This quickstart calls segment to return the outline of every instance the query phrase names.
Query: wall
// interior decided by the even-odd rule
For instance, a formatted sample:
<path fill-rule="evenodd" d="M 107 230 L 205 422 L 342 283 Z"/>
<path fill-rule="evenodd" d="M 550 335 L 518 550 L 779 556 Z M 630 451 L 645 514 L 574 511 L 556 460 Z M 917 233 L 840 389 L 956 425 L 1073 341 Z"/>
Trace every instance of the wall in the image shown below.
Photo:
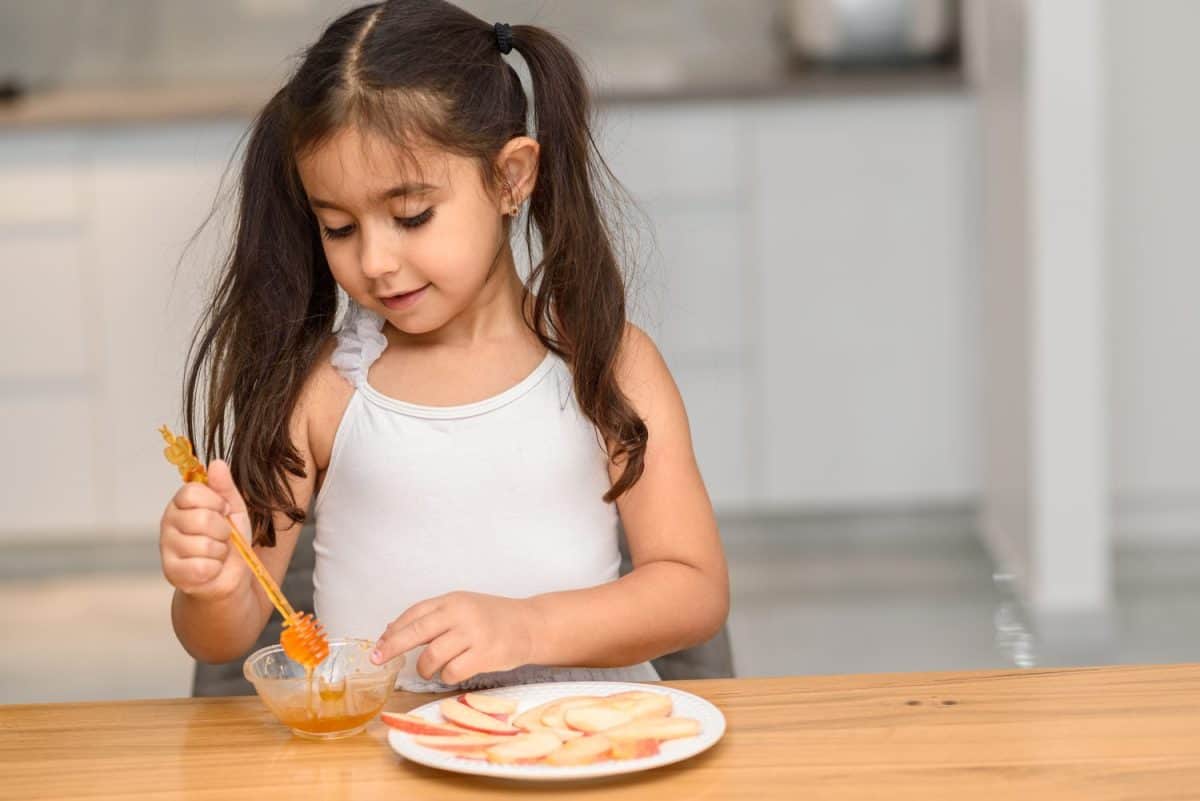
<path fill-rule="evenodd" d="M 1146 4 L 1109 0 L 1104 4 L 1108 20 L 1109 148 L 1108 152 L 1109 192 L 1113 438 L 1113 481 L 1119 538 L 1128 543 L 1195 541 L 1200 531 L 1200 329 L 1197 301 L 1200 295 L 1200 241 L 1197 237 L 1197 188 L 1200 184 L 1200 104 L 1194 79 L 1200 72 L 1200 54 L 1193 37 L 1200 24 L 1200 4 L 1186 0 L 1158 0 Z"/>

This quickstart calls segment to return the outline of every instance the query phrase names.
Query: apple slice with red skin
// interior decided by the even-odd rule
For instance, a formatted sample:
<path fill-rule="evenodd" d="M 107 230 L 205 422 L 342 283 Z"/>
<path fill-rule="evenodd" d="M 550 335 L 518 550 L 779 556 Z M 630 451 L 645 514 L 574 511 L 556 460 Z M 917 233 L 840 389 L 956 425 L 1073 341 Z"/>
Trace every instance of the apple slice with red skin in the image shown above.
<path fill-rule="evenodd" d="M 602 735 L 591 735 L 578 738 L 564 744 L 545 758 L 545 762 L 550 765 L 565 766 L 590 764 L 608 759 L 611 751 L 612 745 L 610 741 Z"/>
<path fill-rule="evenodd" d="M 477 751 L 481 753 L 489 747 L 509 740 L 510 736 L 500 735 L 465 734 L 456 736 L 414 735 L 412 739 L 414 743 L 422 746 L 450 752 Z"/>
<path fill-rule="evenodd" d="M 509 722 L 510 718 L 517 708 L 517 703 L 514 699 L 485 695 L 477 693 L 468 693 L 458 696 L 459 701 L 476 710 L 489 715 L 505 722 Z"/>
<path fill-rule="evenodd" d="M 513 736 L 521 731 L 505 721 L 498 720 L 494 717 L 479 711 L 471 707 L 455 698 L 450 698 L 442 701 L 439 705 L 439 710 L 447 721 L 463 728 L 488 734 Z"/>
<path fill-rule="evenodd" d="M 562 743 L 556 735 L 548 731 L 536 731 L 529 733 L 523 733 L 504 742 L 488 748 L 486 754 L 488 762 L 500 764 L 529 764 L 537 762 L 560 748 Z"/>
<path fill-rule="evenodd" d="M 381 712 L 381 721 L 391 727 L 415 735 L 452 736 L 459 736 L 464 734 L 468 731 L 461 727 L 450 724 L 431 721 L 416 715 L 388 712 Z"/>

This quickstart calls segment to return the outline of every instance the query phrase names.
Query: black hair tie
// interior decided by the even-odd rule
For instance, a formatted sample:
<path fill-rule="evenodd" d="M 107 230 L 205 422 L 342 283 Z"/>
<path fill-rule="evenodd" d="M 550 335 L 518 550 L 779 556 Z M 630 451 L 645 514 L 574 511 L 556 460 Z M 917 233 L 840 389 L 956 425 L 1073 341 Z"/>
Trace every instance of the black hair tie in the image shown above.
<path fill-rule="evenodd" d="M 505 23 L 496 23 L 493 28 L 498 48 L 502 54 L 506 54 L 510 53 L 513 47 L 513 36 L 511 27 Z"/>

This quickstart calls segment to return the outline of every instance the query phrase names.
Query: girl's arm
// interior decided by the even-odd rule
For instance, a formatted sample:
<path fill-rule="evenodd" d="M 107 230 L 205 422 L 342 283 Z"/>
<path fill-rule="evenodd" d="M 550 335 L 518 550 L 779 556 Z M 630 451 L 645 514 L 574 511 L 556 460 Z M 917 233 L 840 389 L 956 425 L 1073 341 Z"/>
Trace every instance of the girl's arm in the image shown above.
<path fill-rule="evenodd" d="M 530 663 L 548 665 L 625 666 L 698 644 L 714 637 L 725 621 L 729 606 L 729 587 L 726 563 L 713 510 L 695 460 L 685 408 L 669 369 L 651 339 L 631 324 L 627 330 L 617 364 L 618 383 L 649 429 L 643 475 L 617 502 L 635 569 L 615 582 L 588 589 L 551 593 L 527 599 L 533 620 Z M 614 482 L 621 473 L 622 464 L 609 468 Z"/>
<path fill-rule="evenodd" d="M 191 656 L 206 662 L 223 662 L 243 656 L 253 645 L 265 626 L 274 608 L 265 593 L 231 545 L 226 552 L 224 571 L 232 571 L 231 579 L 222 591 L 190 593 L 177 588 L 172 602 L 172 620 L 177 637 Z M 313 436 L 321 437 L 319 425 L 335 385 L 324 367 L 329 363 L 327 348 L 304 387 L 288 422 L 292 440 L 304 462 L 306 477 L 289 476 L 289 483 L 298 508 L 308 509 L 320 467 L 314 457 Z M 281 512 L 275 515 L 276 544 L 273 548 L 255 546 L 255 551 L 276 582 L 281 584 L 293 554 L 301 527 Z M 210 489 L 201 485 L 189 485 L 195 490 L 214 491 L 234 507 L 233 518 L 246 538 L 251 535 L 242 499 L 224 471 L 225 487 L 219 483 Z M 196 502 L 202 504 L 212 499 L 198 498 Z"/>

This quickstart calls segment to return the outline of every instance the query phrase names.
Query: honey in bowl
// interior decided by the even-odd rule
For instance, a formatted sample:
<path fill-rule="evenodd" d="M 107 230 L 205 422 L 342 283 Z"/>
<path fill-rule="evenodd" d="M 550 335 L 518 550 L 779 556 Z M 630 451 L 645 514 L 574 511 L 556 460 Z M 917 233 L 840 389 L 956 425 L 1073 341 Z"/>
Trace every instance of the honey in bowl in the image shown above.
<path fill-rule="evenodd" d="M 360 730 L 381 711 L 391 690 L 386 676 L 366 680 L 345 681 L 333 686 L 319 680 L 311 693 L 306 679 L 295 679 L 292 687 L 280 687 L 271 701 L 263 698 L 282 723 L 301 735 L 327 735 L 339 733 L 345 737 Z"/>
<path fill-rule="evenodd" d="M 374 645 L 370 640 L 330 640 L 328 657 L 310 670 L 293 660 L 277 645 L 261 649 L 247 658 L 242 670 L 266 705 L 283 724 L 300 736 L 321 739 L 331 739 L 348 736 L 363 730 L 368 722 L 380 712 L 388 699 L 404 658 L 399 657 L 381 665 L 371 663 L 368 656 Z"/>

